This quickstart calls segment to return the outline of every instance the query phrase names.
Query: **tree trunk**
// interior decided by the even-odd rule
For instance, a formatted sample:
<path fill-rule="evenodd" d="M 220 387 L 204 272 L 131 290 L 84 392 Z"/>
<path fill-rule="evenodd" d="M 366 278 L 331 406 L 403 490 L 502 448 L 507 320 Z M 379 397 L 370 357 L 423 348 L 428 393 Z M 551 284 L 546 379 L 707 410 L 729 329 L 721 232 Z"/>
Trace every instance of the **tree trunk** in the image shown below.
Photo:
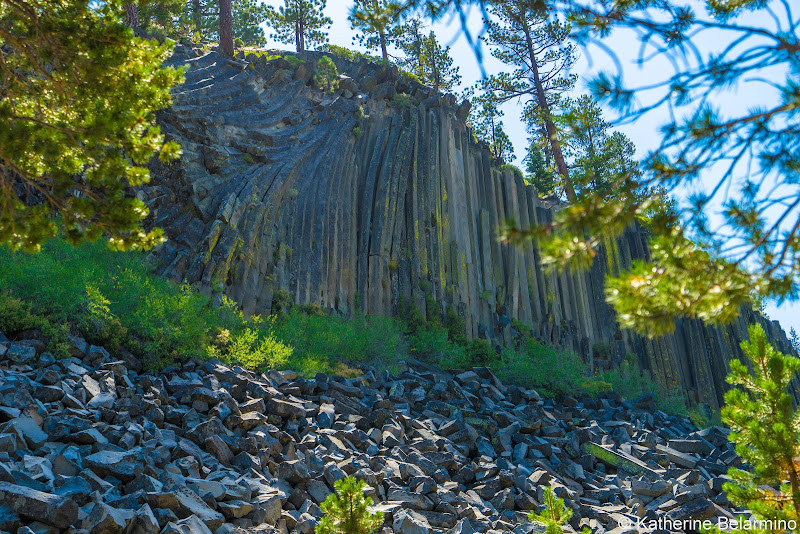
<path fill-rule="evenodd" d="M 305 47 L 304 36 L 305 32 L 304 21 L 304 14 L 302 10 L 302 5 L 298 7 L 297 21 L 296 24 L 296 49 L 299 54 L 305 51 Z"/>
<path fill-rule="evenodd" d="M 436 52 L 435 48 L 434 48 L 431 55 L 433 72 L 434 89 L 438 92 L 441 83 L 440 74 L 438 66 Z"/>
<path fill-rule="evenodd" d="M 419 72 L 422 72 L 422 60 L 421 56 L 422 52 L 421 46 L 421 38 L 418 31 L 415 30 L 414 35 L 414 46 Z"/>
<path fill-rule="evenodd" d="M 139 28 L 138 6 L 134 3 L 124 3 L 125 16 L 126 14 L 125 24 L 134 29 L 135 30 Z"/>
<path fill-rule="evenodd" d="M 219 0 L 219 9 L 220 13 L 219 28 L 220 46 L 222 50 L 227 56 L 234 56 L 233 31 L 232 0 Z"/>
<path fill-rule="evenodd" d="M 195 35 L 202 35 L 201 28 L 202 20 L 201 5 L 200 0 L 192 0 L 192 17 L 195 28 Z"/>
<path fill-rule="evenodd" d="M 382 30 L 379 34 L 380 42 L 381 47 L 382 57 L 384 61 L 388 61 L 388 54 L 385 34 Z"/>
<path fill-rule="evenodd" d="M 552 119 L 544 88 L 539 75 L 538 66 L 526 18 L 527 14 L 523 12 L 521 18 L 524 30 L 531 68 L 533 74 L 538 106 L 541 111 L 549 143 L 552 149 L 553 157 L 556 163 L 557 170 L 562 177 L 568 201 L 572 202 L 576 202 L 577 198 L 561 148 L 560 141 L 558 140 L 556 127 Z"/>
<path fill-rule="evenodd" d="M 490 116 L 490 120 L 492 137 L 492 152 L 495 158 L 499 157 L 498 153 L 496 136 L 495 129 L 494 115 L 493 112 Z"/>

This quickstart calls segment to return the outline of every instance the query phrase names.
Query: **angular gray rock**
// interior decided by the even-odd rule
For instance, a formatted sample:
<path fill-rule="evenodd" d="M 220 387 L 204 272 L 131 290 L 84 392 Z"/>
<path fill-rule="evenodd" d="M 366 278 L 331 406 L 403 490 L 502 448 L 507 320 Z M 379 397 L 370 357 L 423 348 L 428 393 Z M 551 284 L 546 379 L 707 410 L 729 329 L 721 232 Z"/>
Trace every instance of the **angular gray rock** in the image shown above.
<path fill-rule="evenodd" d="M 68 498 L 47 493 L 7 482 L 0 482 L 0 503 L 17 513 L 30 519 L 37 520 L 61 529 L 77 524 L 78 514 L 78 506 L 74 501 Z"/>

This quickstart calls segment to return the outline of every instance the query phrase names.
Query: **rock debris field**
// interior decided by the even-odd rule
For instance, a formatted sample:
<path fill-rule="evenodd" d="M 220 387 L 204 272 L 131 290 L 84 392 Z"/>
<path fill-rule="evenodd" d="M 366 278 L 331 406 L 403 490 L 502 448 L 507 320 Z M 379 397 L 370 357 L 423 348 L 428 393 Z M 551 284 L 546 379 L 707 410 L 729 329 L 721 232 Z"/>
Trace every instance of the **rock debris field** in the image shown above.
<path fill-rule="evenodd" d="M 57 532 L 136 533 L 312 532 L 322 514 L 319 506 L 331 492 L 335 481 L 350 474 L 365 481 L 377 508 L 385 512 L 384 532 L 423 533 L 541 532 L 544 527 L 527 522 L 528 511 L 541 509 L 544 489 L 549 486 L 575 511 L 567 531 L 587 526 L 596 534 L 633 532 L 662 517 L 670 520 L 732 518 L 730 507 L 722 487 L 728 467 L 740 463 L 722 428 L 697 430 L 686 417 L 673 417 L 656 410 L 649 396 L 630 403 L 609 395 L 596 399 L 542 399 L 535 391 L 502 384 L 486 367 L 450 374 L 416 361 L 408 362 L 398 375 L 368 370 L 359 378 L 345 379 L 322 375 L 304 379 L 289 371 L 254 372 L 213 361 L 189 362 L 156 374 L 144 372 L 138 360 L 121 350 L 114 354 L 73 337 L 70 359 L 55 359 L 38 339 L 9 340 L 0 332 L 0 531 L 24 534 Z"/>

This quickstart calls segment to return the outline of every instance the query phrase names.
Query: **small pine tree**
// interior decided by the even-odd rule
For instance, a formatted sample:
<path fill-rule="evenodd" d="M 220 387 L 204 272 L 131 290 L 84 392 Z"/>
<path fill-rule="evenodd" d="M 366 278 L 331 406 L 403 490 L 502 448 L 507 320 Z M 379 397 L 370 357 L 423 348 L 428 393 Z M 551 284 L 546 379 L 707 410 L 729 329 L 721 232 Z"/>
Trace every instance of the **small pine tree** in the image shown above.
<path fill-rule="evenodd" d="M 324 15 L 327 0 L 284 0 L 284 5 L 277 8 L 269 7 L 265 14 L 268 23 L 274 30 L 271 37 L 280 42 L 288 44 L 295 42 L 297 53 L 305 51 L 309 45 L 319 45 L 327 42 L 327 35 L 325 31 L 332 23 L 332 19 Z"/>
<path fill-rule="evenodd" d="M 370 534 L 381 527 L 384 521 L 384 514 L 380 511 L 373 513 L 368 509 L 373 503 L 372 499 L 364 495 L 365 482 L 358 480 L 353 477 L 347 477 L 335 482 L 336 494 L 330 494 L 321 505 L 321 509 L 324 515 L 315 529 L 316 534 Z"/>
<path fill-rule="evenodd" d="M 329 92 L 335 91 L 338 87 L 338 70 L 335 64 L 331 58 L 327 56 L 321 56 L 317 63 L 317 71 L 314 77 L 314 80 L 317 86 Z"/>
<path fill-rule="evenodd" d="M 544 490 L 544 509 L 538 514 L 533 511 L 530 512 L 528 517 L 531 522 L 542 524 L 545 526 L 545 534 L 563 534 L 563 527 L 571 518 L 574 512 L 570 508 L 565 506 L 563 499 L 557 498 L 552 488 L 549 487 Z M 588 534 L 588 529 L 585 527 L 582 534 Z"/>
<path fill-rule="evenodd" d="M 791 327 L 790 330 L 789 340 L 793 348 L 796 352 L 800 352 L 800 338 L 797 333 L 794 327 Z"/>
<path fill-rule="evenodd" d="M 543 153 L 534 141 L 529 147 L 527 155 L 525 159 L 527 175 L 526 179 L 536 190 L 540 197 L 544 197 L 554 193 L 557 189 L 558 185 L 556 177 L 552 170 L 548 168 Z"/>
<path fill-rule="evenodd" d="M 423 82 L 437 90 L 453 90 L 461 81 L 458 67 L 453 65 L 453 60 L 450 54 L 450 47 L 441 45 L 436 38 L 434 32 L 430 32 L 428 36 L 420 35 L 419 19 L 415 19 L 400 28 L 403 37 L 397 38 L 397 45 L 408 56 L 401 63 L 405 66 Z"/>
<path fill-rule="evenodd" d="M 468 122 L 475 136 L 489 145 L 493 157 L 507 161 L 513 158 L 513 146 L 509 137 L 504 130 L 503 123 L 500 119 L 503 115 L 503 111 L 499 107 L 499 102 L 495 93 L 486 89 L 481 95 L 471 98 L 472 105 Z"/>
<path fill-rule="evenodd" d="M 740 345 L 749 362 L 749 366 L 737 360 L 731 361 L 727 382 L 736 387 L 725 393 L 725 406 L 722 410 L 722 419 L 732 430 L 729 439 L 736 444 L 736 452 L 751 467 L 748 471 L 730 468 L 728 474 L 733 481 L 723 486 L 732 504 L 751 510 L 758 520 L 766 521 L 797 521 L 800 508 L 800 463 L 800 421 L 788 388 L 800 365 L 800 358 L 781 353 L 768 343 L 765 332 L 759 324 L 749 327 L 749 340 Z"/>

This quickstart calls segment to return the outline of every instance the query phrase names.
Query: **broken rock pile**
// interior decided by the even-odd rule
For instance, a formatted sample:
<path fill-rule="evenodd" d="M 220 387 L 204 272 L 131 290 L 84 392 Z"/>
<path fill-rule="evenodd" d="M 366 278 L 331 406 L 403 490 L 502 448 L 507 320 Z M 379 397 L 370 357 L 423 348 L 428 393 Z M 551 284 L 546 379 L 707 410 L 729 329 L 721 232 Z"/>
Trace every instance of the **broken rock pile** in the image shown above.
<path fill-rule="evenodd" d="M 331 493 L 335 480 L 351 475 L 366 481 L 377 507 L 386 513 L 385 532 L 421 533 L 526 532 L 543 529 L 526 521 L 528 512 L 541 506 L 544 489 L 549 486 L 575 511 L 570 528 L 590 527 L 595 534 L 643 531 L 656 519 L 712 519 L 732 516 L 722 487 L 728 467 L 739 463 L 721 428 L 698 430 L 684 417 L 672 417 L 654 409 L 651 396 L 629 403 L 612 396 L 595 399 L 566 398 L 557 403 L 528 390 L 502 384 L 488 369 L 478 368 L 453 375 L 419 362 L 409 362 L 398 376 L 369 370 L 355 380 L 325 376 L 304 379 L 289 371 L 258 373 L 212 361 L 190 362 L 155 374 L 143 372 L 139 362 L 123 350 L 115 354 L 72 337 L 71 359 L 55 359 L 36 336 L 11 342 L 0 333 L 0 531 L 30 534 L 62 531 L 104 533 L 312 532 L 321 515 L 319 504 Z"/>

